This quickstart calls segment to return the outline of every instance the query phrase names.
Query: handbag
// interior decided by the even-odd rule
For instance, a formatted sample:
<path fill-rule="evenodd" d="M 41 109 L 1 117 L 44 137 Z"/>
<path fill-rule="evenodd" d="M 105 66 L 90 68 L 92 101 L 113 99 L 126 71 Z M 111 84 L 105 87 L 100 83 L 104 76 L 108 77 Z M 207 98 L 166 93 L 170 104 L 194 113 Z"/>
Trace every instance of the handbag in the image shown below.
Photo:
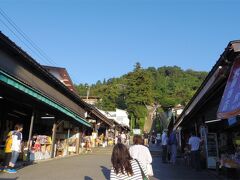
<path fill-rule="evenodd" d="M 149 165 L 148 163 L 146 167 L 148 176 L 154 176 L 153 169 L 152 170 L 152 166 L 149 162 Z"/>
<path fill-rule="evenodd" d="M 143 171 L 143 170 L 139 162 L 137 162 L 139 161 L 135 159 L 138 164 L 139 167 L 141 171 L 142 177 L 143 180 L 150 180 L 148 178 Z"/>

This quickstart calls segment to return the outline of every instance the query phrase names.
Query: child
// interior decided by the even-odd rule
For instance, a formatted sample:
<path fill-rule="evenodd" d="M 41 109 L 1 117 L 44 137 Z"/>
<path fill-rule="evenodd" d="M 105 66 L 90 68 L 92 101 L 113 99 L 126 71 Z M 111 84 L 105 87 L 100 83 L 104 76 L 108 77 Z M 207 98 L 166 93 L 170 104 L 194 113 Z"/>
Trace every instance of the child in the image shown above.
<path fill-rule="evenodd" d="M 4 160 L 4 164 L 3 164 L 4 166 L 2 170 L 6 171 L 5 170 L 8 166 L 11 158 L 12 152 L 11 148 L 12 144 L 12 133 L 14 132 L 10 131 L 7 136 L 6 139 L 5 145 L 5 149 L 4 152 L 5 150 Z"/>
<path fill-rule="evenodd" d="M 8 169 L 5 170 L 5 172 L 10 173 L 15 173 L 17 172 L 14 168 L 18 158 L 19 154 L 21 151 L 21 147 L 22 135 L 23 125 L 21 124 L 16 124 L 15 127 L 15 131 L 13 131 L 12 136 L 12 144 L 11 149 L 12 151 L 11 160 L 10 160 Z"/>

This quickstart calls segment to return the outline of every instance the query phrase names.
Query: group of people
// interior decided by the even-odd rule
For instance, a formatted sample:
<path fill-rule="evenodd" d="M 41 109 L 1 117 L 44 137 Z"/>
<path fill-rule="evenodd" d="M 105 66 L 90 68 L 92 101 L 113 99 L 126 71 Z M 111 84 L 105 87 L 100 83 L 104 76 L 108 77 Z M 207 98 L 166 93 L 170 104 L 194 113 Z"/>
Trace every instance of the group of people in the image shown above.
<path fill-rule="evenodd" d="M 135 144 L 128 149 L 127 146 L 120 142 L 115 145 L 112 152 L 111 161 L 113 166 L 111 170 L 110 179 L 113 180 L 139 180 L 144 179 L 144 180 L 149 178 L 149 176 L 153 176 L 152 167 L 151 165 L 152 161 L 152 157 L 148 148 L 142 144 L 144 143 L 141 135 L 135 135 L 133 138 L 133 143 Z"/>
<path fill-rule="evenodd" d="M 155 144 L 159 145 L 161 140 L 159 132 L 158 134 L 153 130 L 151 134 L 148 134 L 145 130 L 143 134 L 144 141 L 144 145 L 149 146 L 149 143 Z"/>
<path fill-rule="evenodd" d="M 130 139 L 129 134 L 127 134 L 123 132 L 120 134 L 115 136 L 115 140 L 114 144 L 116 144 L 120 143 L 124 144 L 128 146 L 130 143 Z"/>
<path fill-rule="evenodd" d="M 172 131 L 168 137 L 168 131 L 169 130 L 165 129 L 162 134 L 162 161 L 163 163 L 167 163 L 169 162 L 173 164 L 175 164 L 176 163 L 177 151 L 178 140 L 175 131 Z M 191 134 L 191 135 L 187 142 L 187 146 L 186 148 L 190 155 L 191 166 L 197 170 L 200 170 L 200 145 L 202 144 L 203 140 L 198 137 L 194 131 Z"/>
<path fill-rule="evenodd" d="M 9 173 L 14 173 L 18 172 L 14 169 L 18 158 L 22 148 L 20 147 L 22 147 L 21 142 L 22 144 L 22 135 L 23 125 L 21 124 L 16 124 L 14 130 L 10 131 L 7 136 L 6 138 L 5 147 L 5 152 L 4 163 L 0 170 Z"/>

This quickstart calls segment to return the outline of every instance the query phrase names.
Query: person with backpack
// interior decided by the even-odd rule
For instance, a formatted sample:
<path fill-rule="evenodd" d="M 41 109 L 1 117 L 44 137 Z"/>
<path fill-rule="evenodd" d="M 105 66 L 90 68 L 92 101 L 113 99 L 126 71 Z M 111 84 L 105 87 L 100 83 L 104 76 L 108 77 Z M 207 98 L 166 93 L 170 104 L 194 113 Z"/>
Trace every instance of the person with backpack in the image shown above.
<path fill-rule="evenodd" d="M 16 169 L 14 169 L 15 166 L 19 155 L 21 151 L 22 134 L 23 126 L 22 124 L 16 124 L 15 127 L 15 129 L 12 133 L 12 141 L 11 150 L 12 152 L 10 161 L 8 167 L 5 171 L 5 172 L 10 173 L 15 173 L 17 172 Z"/>
<path fill-rule="evenodd" d="M 4 157 L 3 168 L 2 166 L 1 170 L 6 171 L 7 168 L 11 159 L 12 153 L 11 147 L 12 145 L 12 135 L 13 131 L 10 131 L 7 136 L 6 139 L 4 151 L 5 152 Z"/>

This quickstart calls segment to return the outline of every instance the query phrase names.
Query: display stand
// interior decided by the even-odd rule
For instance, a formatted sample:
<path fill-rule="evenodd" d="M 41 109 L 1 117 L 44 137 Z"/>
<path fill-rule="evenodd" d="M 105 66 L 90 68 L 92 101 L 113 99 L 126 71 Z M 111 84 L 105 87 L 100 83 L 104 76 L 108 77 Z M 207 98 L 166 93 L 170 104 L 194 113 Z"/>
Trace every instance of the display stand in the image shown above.
<path fill-rule="evenodd" d="M 207 159 L 207 167 L 210 169 L 216 169 L 216 163 L 218 159 L 219 155 L 218 154 L 218 149 L 217 134 L 215 133 L 208 133 L 207 136 L 207 142 L 205 143 L 206 147 L 207 157 L 206 155 Z"/>

